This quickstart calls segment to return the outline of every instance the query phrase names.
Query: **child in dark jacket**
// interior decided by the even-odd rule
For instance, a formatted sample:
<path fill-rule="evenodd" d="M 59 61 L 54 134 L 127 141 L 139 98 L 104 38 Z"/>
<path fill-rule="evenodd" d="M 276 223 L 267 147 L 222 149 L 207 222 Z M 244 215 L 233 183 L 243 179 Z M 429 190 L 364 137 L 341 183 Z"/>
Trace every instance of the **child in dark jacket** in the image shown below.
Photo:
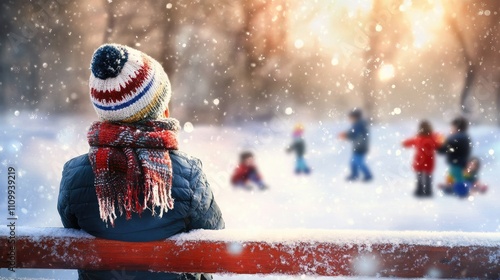
<path fill-rule="evenodd" d="M 438 153 L 446 155 L 446 159 L 449 167 L 449 173 L 455 183 L 464 183 L 464 177 L 463 172 L 466 166 L 470 156 L 472 144 L 469 135 L 467 134 L 468 122 L 464 117 L 460 117 L 453 120 L 451 124 L 451 133 L 442 145 L 438 149 Z"/>
<path fill-rule="evenodd" d="M 66 163 L 63 170 L 57 207 L 64 227 L 84 230 L 94 236 L 106 239 L 134 242 L 161 240 L 194 229 L 224 229 L 224 220 L 202 169 L 200 161 L 178 150 L 177 133 L 180 127 L 179 122 L 169 116 L 168 104 L 171 96 L 171 90 L 168 78 L 159 62 L 139 51 L 123 45 L 105 44 L 93 53 L 89 83 L 91 101 L 100 120 L 93 123 L 87 135 L 90 148 L 89 153 L 75 158 Z M 212 279 L 210 275 L 128 270 L 125 275 L 129 279 L 171 280 L 186 279 Z M 110 270 L 86 270 L 79 270 L 79 279 L 104 280 L 115 279 L 117 272 Z"/>
<path fill-rule="evenodd" d="M 433 134 L 432 126 L 429 122 L 424 120 L 420 123 L 417 136 L 404 140 L 402 145 L 407 148 L 415 148 L 415 153 L 413 163 L 413 168 L 417 174 L 417 187 L 415 193 L 416 196 L 421 197 L 428 197 L 432 196 L 432 174 L 434 170 L 435 162 L 435 155 L 436 151 L 440 145 L 440 142 L 437 135 Z"/>
<path fill-rule="evenodd" d="M 268 188 L 264 182 L 260 173 L 255 163 L 255 159 L 253 153 L 249 152 L 244 152 L 240 154 L 240 160 L 239 164 L 234 171 L 231 179 L 231 183 L 236 187 L 241 187 L 248 190 L 252 190 L 254 185 L 258 187 L 259 189 L 264 190 Z"/>
<path fill-rule="evenodd" d="M 351 174 L 347 178 L 348 181 L 353 181 L 358 179 L 360 170 L 363 175 L 363 181 L 367 182 L 371 181 L 373 177 L 371 172 L 366 164 L 365 159 L 369 149 L 369 134 L 368 127 L 366 122 L 363 118 L 361 109 L 355 108 L 348 115 L 350 120 L 352 124 L 351 128 L 347 131 L 339 135 L 339 139 L 345 139 L 351 141 L 353 145 L 351 164 Z"/>
<path fill-rule="evenodd" d="M 295 152 L 296 156 L 296 162 L 295 173 L 298 174 L 304 173 L 305 174 L 310 174 L 310 169 L 306 162 L 304 157 L 306 148 L 305 143 L 303 136 L 304 128 L 302 124 L 297 124 L 293 132 L 293 141 L 291 145 L 287 148 L 287 152 Z"/>

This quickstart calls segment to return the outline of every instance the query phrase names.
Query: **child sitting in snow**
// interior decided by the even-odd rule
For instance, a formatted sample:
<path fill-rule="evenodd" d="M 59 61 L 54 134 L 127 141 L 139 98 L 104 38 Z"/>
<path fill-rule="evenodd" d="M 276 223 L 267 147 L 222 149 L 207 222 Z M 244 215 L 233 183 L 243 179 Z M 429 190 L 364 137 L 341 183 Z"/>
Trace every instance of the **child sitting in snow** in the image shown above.
<path fill-rule="evenodd" d="M 255 163 L 255 159 L 253 153 L 249 152 L 244 152 L 240 154 L 240 162 L 233 174 L 231 178 L 231 183 L 236 187 L 241 187 L 245 189 L 250 190 L 255 186 L 262 190 L 267 189 L 267 187 L 264 183 L 261 176 Z"/>
<path fill-rule="evenodd" d="M 415 148 L 415 153 L 413 163 L 413 168 L 417 174 L 417 187 L 415 193 L 416 197 L 428 197 L 432 196 L 432 174 L 434 170 L 436 150 L 441 144 L 437 136 L 433 134 L 432 126 L 429 122 L 424 120 L 420 123 L 417 136 L 403 141 L 402 145 L 407 148 Z"/>
<path fill-rule="evenodd" d="M 464 178 L 466 183 L 469 187 L 470 193 L 484 193 L 487 191 L 488 187 L 479 181 L 480 159 L 476 157 L 472 157 L 469 161 L 464 171 Z"/>
<path fill-rule="evenodd" d="M 463 172 L 464 181 L 468 192 L 467 194 L 485 193 L 488 189 L 487 185 L 483 184 L 479 181 L 480 159 L 476 157 L 472 157 L 468 162 L 466 167 Z M 447 183 L 439 186 L 445 194 L 455 194 L 454 186 L 455 182 L 450 174 L 448 176 Z"/>
<path fill-rule="evenodd" d="M 305 142 L 303 136 L 304 128 L 302 124 L 297 124 L 294 129 L 292 136 L 293 136 L 293 141 L 291 145 L 287 148 L 287 152 L 295 152 L 296 156 L 296 162 L 295 173 L 298 174 L 304 173 L 305 174 L 310 174 L 310 169 L 305 160 L 304 156 L 306 148 L 305 147 Z"/>

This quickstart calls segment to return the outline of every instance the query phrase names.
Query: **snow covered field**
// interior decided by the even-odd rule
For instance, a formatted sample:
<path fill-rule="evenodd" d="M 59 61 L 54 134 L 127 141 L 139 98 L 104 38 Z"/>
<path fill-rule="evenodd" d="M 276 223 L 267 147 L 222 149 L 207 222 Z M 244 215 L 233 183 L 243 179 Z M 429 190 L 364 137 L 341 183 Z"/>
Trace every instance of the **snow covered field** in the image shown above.
<path fill-rule="evenodd" d="M 375 180 L 369 184 L 345 182 L 350 154 L 350 144 L 336 139 L 336 135 L 349 125 L 343 121 L 304 121 L 308 152 L 307 159 L 313 168 L 311 177 L 298 177 L 292 174 L 294 158 L 283 151 L 291 140 L 290 133 L 295 121 L 292 115 L 267 124 L 247 124 L 241 127 L 192 127 L 188 124 L 180 135 L 180 149 L 201 159 L 208 178 L 229 229 L 338 229 L 500 232 L 500 192 L 498 186 L 500 163 L 500 129 L 492 126 L 479 126 L 470 128 L 474 143 L 474 154 L 482 159 L 483 165 L 480 179 L 491 186 L 487 194 L 461 199 L 441 195 L 436 191 L 433 199 L 419 200 L 413 196 L 415 176 L 411 169 L 412 151 L 401 149 L 400 142 L 406 137 L 413 135 L 418 121 L 404 121 L 387 124 L 379 124 L 372 129 L 372 148 L 368 161 L 375 175 Z M 0 126 L 0 177 L 5 177 L 7 166 L 13 166 L 18 170 L 17 197 L 18 226 L 56 227 L 61 226 L 56 207 L 60 176 L 63 164 L 71 158 L 87 151 L 86 129 L 92 120 L 83 118 L 42 118 L 21 113 L 2 119 Z M 255 153 L 262 173 L 269 186 L 270 190 L 249 192 L 232 188 L 228 182 L 239 152 L 248 149 Z M 77 279 L 73 271 L 47 271 L 19 271 L 16 277 L 40 277 L 48 279 Z M 446 169 L 443 158 L 439 158 L 434 179 L 435 183 L 443 180 Z M 6 224 L 6 202 L 3 198 L 0 202 L 0 212 L 0 224 Z M 258 276 L 218 276 L 217 279 L 256 279 Z M 449 128 L 445 122 L 435 124 L 436 130 L 446 134 Z M 13 276 L 4 269 L 0 273 L 0 278 Z M 291 279 L 287 277 L 270 276 L 265 279 Z"/>

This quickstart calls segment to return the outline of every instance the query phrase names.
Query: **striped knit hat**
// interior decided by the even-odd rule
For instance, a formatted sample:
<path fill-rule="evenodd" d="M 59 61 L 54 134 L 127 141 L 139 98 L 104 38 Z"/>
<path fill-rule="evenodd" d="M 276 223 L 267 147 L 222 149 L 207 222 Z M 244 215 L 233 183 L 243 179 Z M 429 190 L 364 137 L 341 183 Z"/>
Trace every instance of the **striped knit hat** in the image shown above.
<path fill-rule="evenodd" d="M 99 118 L 104 121 L 136 122 L 141 120 L 150 119 L 160 119 L 167 108 L 171 95 L 171 86 L 167 75 L 159 63 L 149 56 L 135 49 L 126 46 L 115 44 L 104 44 L 94 52 L 91 63 L 91 73 L 89 81 L 90 93 L 90 98 Z"/>

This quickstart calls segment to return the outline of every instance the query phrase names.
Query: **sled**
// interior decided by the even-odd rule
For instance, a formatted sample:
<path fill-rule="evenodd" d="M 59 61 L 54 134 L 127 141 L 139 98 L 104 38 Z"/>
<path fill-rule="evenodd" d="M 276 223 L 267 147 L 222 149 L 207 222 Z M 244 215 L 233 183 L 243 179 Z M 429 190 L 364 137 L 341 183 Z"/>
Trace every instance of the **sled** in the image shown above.
<path fill-rule="evenodd" d="M 500 233 L 428 232 L 392 232 L 313 230 L 273 230 L 255 231 L 229 230 L 213 231 L 199 230 L 160 241 L 148 242 L 122 242 L 95 238 L 79 230 L 56 228 L 17 228 L 15 234 L 3 225 L 0 231 L 0 267 L 7 268 L 11 265 L 18 269 L 26 268 L 37 269 L 139 270 L 244 274 L 260 274 L 334 276 L 362 276 L 416 278 L 420 277 L 500 279 Z"/>

